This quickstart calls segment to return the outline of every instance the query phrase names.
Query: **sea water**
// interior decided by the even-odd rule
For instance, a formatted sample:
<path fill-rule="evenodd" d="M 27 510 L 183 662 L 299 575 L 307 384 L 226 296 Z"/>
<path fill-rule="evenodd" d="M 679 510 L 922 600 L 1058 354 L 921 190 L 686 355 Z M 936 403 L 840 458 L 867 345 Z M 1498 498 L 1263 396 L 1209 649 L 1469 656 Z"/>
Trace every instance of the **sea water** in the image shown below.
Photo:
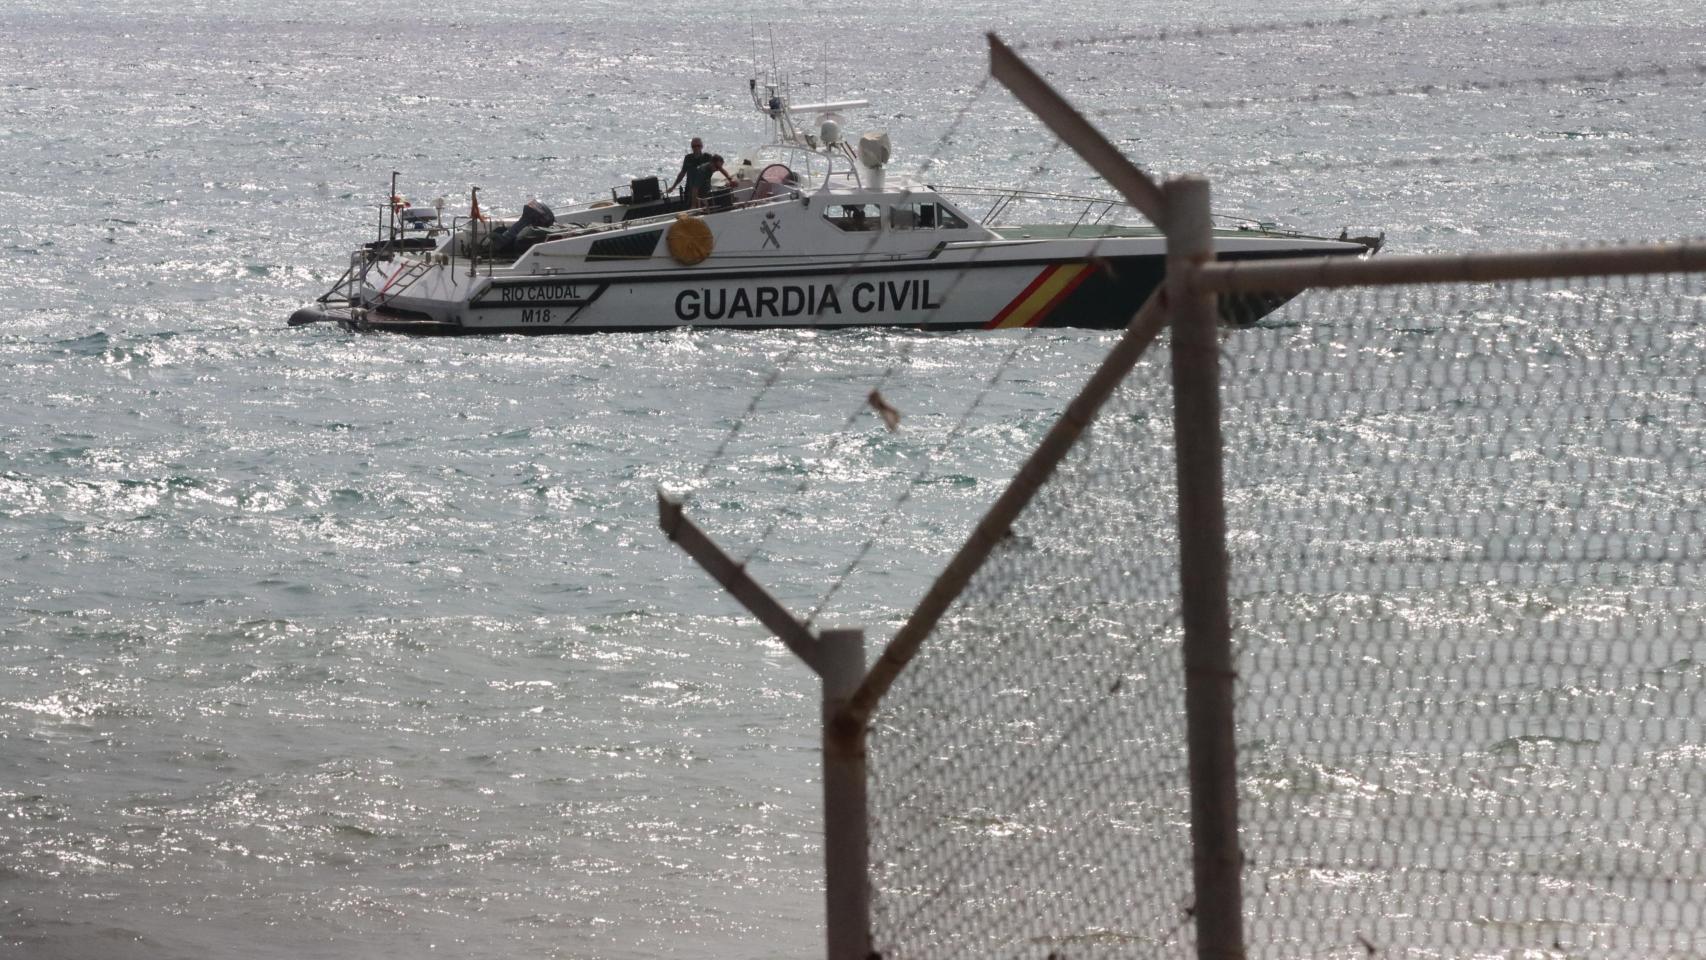
<path fill-rule="evenodd" d="M 0 955 L 23 957 L 794 957 L 821 950 L 815 680 L 657 530 L 655 494 L 663 484 L 789 608 L 884 639 L 1112 340 L 1099 333 L 693 332 L 550 338 L 413 339 L 284 326 L 284 317 L 333 281 L 391 189 L 458 214 L 476 185 L 488 210 L 596 199 L 631 176 L 672 176 L 691 135 L 730 155 L 761 135 L 746 79 L 780 69 L 799 100 L 869 98 L 843 125 L 891 132 L 898 169 L 947 185 L 1097 191 L 1091 174 L 986 75 L 985 30 L 1011 38 L 1133 158 L 1157 173 L 1206 172 L 1221 211 L 1313 230 L 1384 228 L 1393 250 L 1425 253 L 1699 234 L 1702 14 L 1696 3 L 1619 0 L 1457 14 L 1402 2 L 1019 3 L 661 6 L 531 1 L 476 7 L 13 0 L 0 11 L 0 894 Z M 1191 30 L 1344 17 L 1357 22 L 1303 30 Z M 902 414 L 895 433 L 862 406 L 874 387 Z"/>

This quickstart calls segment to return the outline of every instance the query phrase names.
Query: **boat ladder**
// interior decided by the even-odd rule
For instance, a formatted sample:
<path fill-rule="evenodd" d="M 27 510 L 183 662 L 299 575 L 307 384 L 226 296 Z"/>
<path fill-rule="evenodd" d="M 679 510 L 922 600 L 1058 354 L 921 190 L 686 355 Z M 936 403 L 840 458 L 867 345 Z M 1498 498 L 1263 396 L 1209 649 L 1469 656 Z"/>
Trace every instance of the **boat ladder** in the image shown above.
<path fill-rule="evenodd" d="M 392 274 L 378 293 L 375 300 L 375 305 L 382 305 L 401 294 L 429 272 L 434 264 L 431 258 L 412 259 L 399 270 Z"/>

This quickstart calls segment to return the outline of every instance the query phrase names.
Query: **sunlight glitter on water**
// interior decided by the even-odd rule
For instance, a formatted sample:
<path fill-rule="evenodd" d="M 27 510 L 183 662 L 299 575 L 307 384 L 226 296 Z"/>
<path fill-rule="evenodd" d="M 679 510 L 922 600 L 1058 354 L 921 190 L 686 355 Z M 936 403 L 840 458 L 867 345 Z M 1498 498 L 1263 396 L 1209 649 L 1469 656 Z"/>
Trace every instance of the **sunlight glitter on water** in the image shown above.
<path fill-rule="evenodd" d="M 742 74 L 754 8 L 634 18 L 626 6 L 514 3 L 478 12 L 416 8 L 379 24 L 368 9 L 325 0 L 284 8 L 207 3 L 154 10 L 27 0 L 0 12 L 0 189 L 9 223 L 1 242 L 0 510 L 13 560 L 0 573 L 5 682 L 0 954 L 31 957 L 348 956 L 794 956 L 819 950 L 815 680 L 656 533 L 655 485 L 691 487 L 697 516 L 743 555 L 779 515 L 751 570 L 793 605 L 813 604 L 903 490 L 913 498 L 823 621 L 868 625 L 874 641 L 909 606 L 1108 343 L 1100 334 L 924 338 L 909 333 L 671 334 L 543 340 L 418 341 L 282 328 L 283 317 L 332 281 L 398 167 L 410 196 L 461 196 L 476 181 L 501 211 L 528 195 L 587 198 L 676 161 L 687 131 L 739 146 L 755 132 Z M 1198 111 L 1191 102 L 1376 84 L 1685 60 L 1691 8 L 1616 3 L 1584 18 L 1506 16 L 1333 42 L 1254 38 L 1034 51 L 1038 61 L 1152 170 L 1205 169 L 1226 209 L 1329 232 L 1347 223 L 1383 225 L 1403 251 L 1699 233 L 1695 165 L 1663 157 L 1637 181 L 1600 182 L 1619 162 L 1559 160 L 1387 168 L 1381 160 L 1589 143 L 1652 145 L 1699 130 L 1695 101 L 1657 89 L 1557 89 L 1508 109 L 1503 96 L 1465 95 L 1380 106 Z M 1075 5 L 1070 25 L 1046 5 L 975 3 L 928 24 L 907 4 L 782 11 L 784 51 L 815 84 L 820 35 L 832 35 L 829 95 L 868 95 L 876 106 L 853 122 L 890 128 L 906 164 L 920 165 L 984 71 L 983 28 L 1022 38 L 1314 14 L 1308 4 Z M 987 93 L 931 169 L 944 182 L 1015 182 L 1083 191 L 1091 179 L 1004 95 Z M 903 352 L 889 396 L 903 412 L 899 434 L 848 415 Z M 938 454 L 957 419 L 1014 347 L 1022 351 L 963 435 Z M 746 406 L 779 360 L 790 366 L 750 418 Z M 1348 776 L 1354 771 L 1289 771 L 1299 785 Z M 737 421 L 745 425 L 712 470 L 700 470 Z M 1441 626 L 1442 611 L 1417 608 L 1417 627 Z"/>

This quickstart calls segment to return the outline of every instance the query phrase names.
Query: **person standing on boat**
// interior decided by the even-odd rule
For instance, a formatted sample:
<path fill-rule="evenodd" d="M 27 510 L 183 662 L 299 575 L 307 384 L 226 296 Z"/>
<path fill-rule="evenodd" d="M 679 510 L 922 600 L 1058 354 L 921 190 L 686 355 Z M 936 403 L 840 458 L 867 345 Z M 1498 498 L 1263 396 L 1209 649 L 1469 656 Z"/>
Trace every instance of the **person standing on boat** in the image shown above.
<path fill-rule="evenodd" d="M 708 160 L 696 166 L 688 175 L 688 190 L 691 206 L 697 207 L 705 204 L 711 191 L 711 179 L 713 174 L 720 174 L 729 186 L 736 183 L 736 177 L 725 169 L 723 156 L 711 153 Z"/>
<path fill-rule="evenodd" d="M 693 180 L 690 175 L 696 168 L 710 160 L 711 156 L 703 151 L 703 144 L 701 138 L 695 136 L 690 143 L 691 152 L 685 155 L 678 173 L 667 192 L 673 192 L 684 178 L 688 178 L 686 191 L 691 204 L 694 198 L 693 193 Z"/>

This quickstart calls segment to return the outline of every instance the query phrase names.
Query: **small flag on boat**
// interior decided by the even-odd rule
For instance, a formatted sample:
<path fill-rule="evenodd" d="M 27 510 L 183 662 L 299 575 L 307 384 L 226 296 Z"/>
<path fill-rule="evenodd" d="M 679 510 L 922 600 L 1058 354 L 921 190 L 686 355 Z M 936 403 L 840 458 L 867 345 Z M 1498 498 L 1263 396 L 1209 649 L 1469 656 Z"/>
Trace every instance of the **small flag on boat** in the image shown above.
<path fill-rule="evenodd" d="M 484 220 L 478 202 L 478 188 L 471 188 L 471 207 L 469 216 L 471 220 Z"/>
<path fill-rule="evenodd" d="M 898 430 L 901 415 L 899 411 L 887 402 L 877 390 L 872 390 L 867 398 L 869 404 L 880 416 L 888 430 L 892 432 Z"/>

